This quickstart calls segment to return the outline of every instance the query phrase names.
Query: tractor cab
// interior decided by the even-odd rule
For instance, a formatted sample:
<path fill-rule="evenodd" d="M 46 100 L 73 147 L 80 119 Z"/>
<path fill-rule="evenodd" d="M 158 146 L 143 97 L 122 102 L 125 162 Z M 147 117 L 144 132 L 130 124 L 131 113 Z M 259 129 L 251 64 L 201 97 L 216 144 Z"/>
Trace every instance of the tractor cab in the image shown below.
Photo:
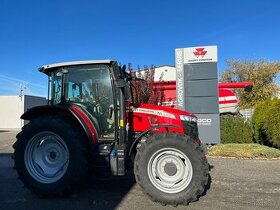
<path fill-rule="evenodd" d="M 113 110 L 117 107 L 116 92 L 113 83 L 111 69 L 112 62 L 106 60 L 104 61 L 73 62 L 61 63 L 44 66 L 39 70 L 49 75 L 49 103 L 52 105 L 61 105 L 65 104 L 70 106 L 75 105 L 79 107 L 87 114 L 94 126 L 100 139 L 114 139 L 115 133 L 115 116 Z"/>

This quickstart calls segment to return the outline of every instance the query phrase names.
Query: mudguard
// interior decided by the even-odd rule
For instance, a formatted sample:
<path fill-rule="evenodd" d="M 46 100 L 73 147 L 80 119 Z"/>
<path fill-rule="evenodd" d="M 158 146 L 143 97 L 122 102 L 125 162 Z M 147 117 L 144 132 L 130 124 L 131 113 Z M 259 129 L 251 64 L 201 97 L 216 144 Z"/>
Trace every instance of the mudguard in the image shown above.
<path fill-rule="evenodd" d="M 89 118 L 86 114 L 79 106 L 73 105 L 45 105 L 43 106 L 37 106 L 30 109 L 25 112 L 21 117 L 21 119 L 27 120 L 31 120 L 40 116 L 45 115 L 53 115 L 62 117 L 67 118 L 65 119 L 70 118 L 76 121 L 78 125 L 80 125 L 82 129 L 83 129 L 89 140 L 91 144 L 96 144 L 98 141 L 98 136 L 95 127 Z"/>
<path fill-rule="evenodd" d="M 162 124 L 158 125 L 154 125 L 152 126 L 148 129 L 140 134 L 141 135 L 137 137 L 131 146 L 129 152 L 129 156 L 131 156 L 132 152 L 137 149 L 136 148 L 137 144 L 140 142 L 141 138 L 145 136 L 147 134 L 153 130 L 157 128 L 165 128 L 167 132 L 168 130 L 168 128 L 177 128 L 180 126 L 169 124 Z"/>

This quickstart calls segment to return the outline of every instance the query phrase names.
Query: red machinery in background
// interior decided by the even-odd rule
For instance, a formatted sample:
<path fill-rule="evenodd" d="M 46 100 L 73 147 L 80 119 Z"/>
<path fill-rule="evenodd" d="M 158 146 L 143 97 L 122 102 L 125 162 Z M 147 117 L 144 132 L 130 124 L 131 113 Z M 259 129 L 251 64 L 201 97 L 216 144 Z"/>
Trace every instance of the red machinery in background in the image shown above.
<path fill-rule="evenodd" d="M 254 84 L 253 82 L 233 82 L 231 83 L 219 83 L 218 85 L 219 97 L 219 110 L 220 114 L 236 114 L 238 111 L 238 100 L 236 96 L 231 89 L 242 88 L 244 88 L 247 92 L 251 91 Z M 154 90 L 158 89 L 163 90 L 164 94 L 164 102 L 162 102 L 162 106 L 163 105 L 171 107 L 175 107 L 176 105 L 176 81 L 156 81 L 153 88 Z"/>

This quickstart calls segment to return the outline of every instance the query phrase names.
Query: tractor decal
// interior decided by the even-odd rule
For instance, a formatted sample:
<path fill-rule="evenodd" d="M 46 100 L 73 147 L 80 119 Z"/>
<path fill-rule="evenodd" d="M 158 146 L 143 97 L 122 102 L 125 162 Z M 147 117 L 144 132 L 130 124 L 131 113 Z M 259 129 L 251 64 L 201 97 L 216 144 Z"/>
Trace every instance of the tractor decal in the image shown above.
<path fill-rule="evenodd" d="M 133 112 L 148 114 L 156 115 L 160 117 L 165 117 L 169 118 L 176 119 L 174 115 L 164 111 L 160 110 L 155 110 L 143 108 L 135 108 Z"/>

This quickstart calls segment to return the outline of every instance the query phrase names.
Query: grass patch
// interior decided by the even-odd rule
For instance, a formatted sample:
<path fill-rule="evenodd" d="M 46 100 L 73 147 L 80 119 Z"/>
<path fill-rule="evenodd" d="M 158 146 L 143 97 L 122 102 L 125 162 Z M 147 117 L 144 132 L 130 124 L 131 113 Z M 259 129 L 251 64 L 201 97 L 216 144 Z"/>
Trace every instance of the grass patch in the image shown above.
<path fill-rule="evenodd" d="M 251 158 L 280 158 L 280 150 L 278 149 L 272 148 L 258 144 L 221 144 L 211 147 L 208 153 L 209 156 L 219 156 L 230 157 Z"/>

